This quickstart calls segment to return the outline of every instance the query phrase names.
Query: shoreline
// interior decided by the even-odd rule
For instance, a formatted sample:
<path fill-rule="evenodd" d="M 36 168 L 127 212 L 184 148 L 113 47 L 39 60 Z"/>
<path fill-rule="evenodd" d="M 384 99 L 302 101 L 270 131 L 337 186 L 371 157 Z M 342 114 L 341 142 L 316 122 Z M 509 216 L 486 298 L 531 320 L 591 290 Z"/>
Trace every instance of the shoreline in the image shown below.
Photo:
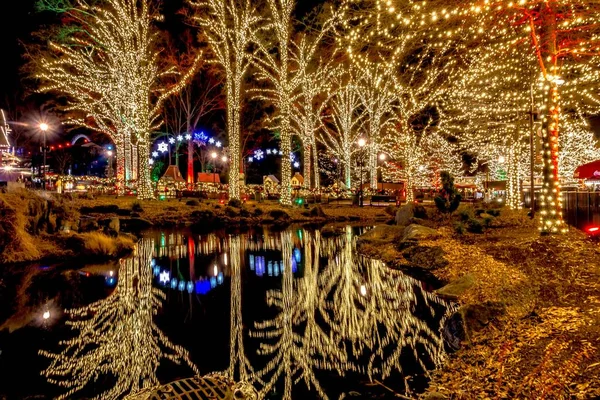
<path fill-rule="evenodd" d="M 450 320 L 444 334 L 451 349 L 447 360 L 439 369 L 432 371 L 428 390 L 420 397 L 425 399 L 536 398 L 543 394 L 548 398 L 594 398 L 600 396 L 600 273 L 600 245 L 574 228 L 564 235 L 540 237 L 535 225 L 524 213 L 501 209 L 500 216 L 492 218 L 488 227 L 479 234 L 463 232 L 456 225 L 433 218 L 415 221 L 425 225 L 422 238 L 406 240 L 405 226 L 380 226 L 359 238 L 359 251 L 364 255 L 382 260 L 391 267 L 405 271 L 415 267 L 422 268 L 448 285 L 435 289 L 435 293 L 460 305 L 460 309 Z"/>

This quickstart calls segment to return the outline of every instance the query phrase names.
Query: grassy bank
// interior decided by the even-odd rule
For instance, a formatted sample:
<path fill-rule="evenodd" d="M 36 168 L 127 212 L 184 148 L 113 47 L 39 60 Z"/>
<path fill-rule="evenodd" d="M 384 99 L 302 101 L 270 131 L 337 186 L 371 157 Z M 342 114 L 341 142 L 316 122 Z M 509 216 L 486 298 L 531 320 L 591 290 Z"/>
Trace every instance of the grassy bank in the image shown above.
<path fill-rule="evenodd" d="M 8 193 L 0 193 L 0 264 L 11 264 L 38 261 L 53 261 L 77 257 L 93 257 L 97 259 L 117 258 L 127 254 L 132 251 L 135 245 L 134 239 L 129 236 L 116 234 L 108 235 L 100 231 L 80 233 L 76 231 L 79 221 L 80 215 L 76 207 L 69 202 L 25 190 Z"/>
<path fill-rule="evenodd" d="M 466 327 L 466 335 L 460 349 L 452 355 L 442 369 L 433 373 L 428 396 L 434 393 L 454 399 L 544 398 L 548 399 L 599 398 L 600 391 L 600 245 L 591 241 L 585 234 L 574 229 L 565 235 L 541 237 L 531 220 L 523 213 L 501 210 L 500 215 L 481 222 L 485 228 L 476 227 L 477 234 L 468 232 L 460 226 L 466 215 L 473 215 L 474 211 L 462 209 L 463 218 L 458 215 L 451 222 L 433 218 L 422 222 L 437 230 L 436 236 L 419 241 L 418 247 L 442 250 L 430 254 L 443 254 L 444 261 L 430 271 L 443 282 L 454 282 L 455 298 L 463 307 L 462 320 Z M 382 258 L 393 266 L 408 268 L 413 264 L 399 243 L 403 231 L 402 227 L 386 227 L 362 245 L 362 251 L 372 256 L 379 252 Z M 492 315 L 476 315 L 471 311 L 492 305 L 505 311 Z"/>

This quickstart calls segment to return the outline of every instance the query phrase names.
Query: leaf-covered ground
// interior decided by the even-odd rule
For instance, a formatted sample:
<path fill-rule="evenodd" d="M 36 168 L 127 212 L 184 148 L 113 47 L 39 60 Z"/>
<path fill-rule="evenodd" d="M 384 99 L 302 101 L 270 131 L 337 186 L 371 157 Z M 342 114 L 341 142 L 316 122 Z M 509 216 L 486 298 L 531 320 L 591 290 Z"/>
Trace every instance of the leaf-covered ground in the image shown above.
<path fill-rule="evenodd" d="M 471 342 L 450 357 L 445 366 L 433 374 L 429 391 L 441 393 L 452 399 L 501 399 L 508 398 L 541 399 L 600 398 L 600 244 L 592 241 L 584 234 L 574 229 L 565 235 L 541 237 L 533 225 L 525 216 L 503 211 L 502 215 L 494 222 L 495 228 L 490 229 L 483 235 L 457 235 L 448 228 L 441 228 L 442 237 L 424 244 L 440 246 L 446 251 L 449 265 L 434 272 L 439 277 L 450 282 L 470 272 L 475 278 L 475 284 L 458 299 L 463 304 L 475 304 L 490 300 L 504 302 L 508 311 L 471 336 Z"/>

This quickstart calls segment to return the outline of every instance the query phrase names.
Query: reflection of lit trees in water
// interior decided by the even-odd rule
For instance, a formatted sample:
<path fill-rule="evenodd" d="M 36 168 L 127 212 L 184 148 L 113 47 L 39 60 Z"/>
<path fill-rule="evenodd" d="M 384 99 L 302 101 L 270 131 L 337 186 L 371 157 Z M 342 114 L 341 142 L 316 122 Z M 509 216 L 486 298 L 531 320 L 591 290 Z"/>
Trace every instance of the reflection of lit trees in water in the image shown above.
<path fill-rule="evenodd" d="M 241 239 L 239 236 L 231 237 L 230 245 L 231 281 L 230 304 L 230 364 L 227 372 L 230 379 L 238 379 L 243 382 L 252 382 L 255 378 L 253 368 L 245 355 L 243 323 L 242 316 L 242 288 L 241 265 Z"/>
<path fill-rule="evenodd" d="M 190 361 L 186 350 L 179 346 L 172 344 L 153 322 L 153 317 L 161 306 L 165 296 L 160 290 L 152 287 L 152 271 L 151 264 L 153 245 L 153 240 L 142 240 L 138 245 L 137 253 L 132 257 L 121 261 L 116 289 L 109 297 L 81 308 L 65 311 L 73 319 L 67 322 L 78 334 L 72 339 L 61 342 L 64 348 L 60 353 L 56 354 L 45 351 L 40 352 L 51 360 L 51 364 L 42 374 L 46 376 L 49 382 L 63 387 L 69 390 L 58 399 L 70 398 L 74 393 L 103 378 L 114 379 L 114 384 L 107 384 L 106 392 L 96 395 L 94 399 L 114 399 L 139 390 L 157 385 L 156 371 L 162 359 L 168 359 L 176 363 L 184 362 L 197 373 L 197 370 Z"/>
<path fill-rule="evenodd" d="M 261 392 L 265 396 L 283 377 L 284 399 L 291 399 L 292 385 L 303 380 L 308 387 L 314 387 L 321 398 L 328 398 L 315 374 L 316 370 L 335 371 L 341 375 L 348 371 L 367 373 L 369 377 L 385 379 L 394 371 L 403 372 L 401 363 L 409 352 L 423 369 L 438 365 L 444 358 L 443 342 L 440 336 L 440 331 L 450 311 L 442 300 L 422 289 L 419 282 L 387 267 L 382 262 L 357 257 L 352 233 L 349 227 L 344 236 L 323 241 L 319 234 L 306 233 L 304 276 L 294 281 L 291 268 L 292 246 L 290 231 L 282 233 L 282 247 L 284 266 L 281 290 L 272 290 L 267 293 L 267 303 L 279 311 L 273 319 L 256 323 L 252 336 L 262 339 L 259 354 L 269 357 L 269 362 L 256 374 L 267 381 Z M 322 251 L 329 259 L 329 265 L 319 272 L 319 260 Z"/>

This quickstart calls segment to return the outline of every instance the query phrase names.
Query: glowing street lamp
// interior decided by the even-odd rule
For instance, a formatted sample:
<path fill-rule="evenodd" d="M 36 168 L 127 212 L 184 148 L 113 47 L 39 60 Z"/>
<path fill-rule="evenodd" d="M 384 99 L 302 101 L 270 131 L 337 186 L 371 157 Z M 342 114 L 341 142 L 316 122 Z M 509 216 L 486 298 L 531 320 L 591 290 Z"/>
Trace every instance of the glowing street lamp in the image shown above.
<path fill-rule="evenodd" d="M 216 152 L 212 152 L 211 155 L 211 156 L 213 160 L 213 185 L 216 185 L 216 159 L 218 156 Z"/>
<path fill-rule="evenodd" d="M 43 153 L 42 180 L 43 190 L 46 190 L 46 153 L 47 155 L 46 140 L 47 132 L 49 129 L 49 125 L 43 122 L 39 124 L 39 128 L 43 135 Z"/>

